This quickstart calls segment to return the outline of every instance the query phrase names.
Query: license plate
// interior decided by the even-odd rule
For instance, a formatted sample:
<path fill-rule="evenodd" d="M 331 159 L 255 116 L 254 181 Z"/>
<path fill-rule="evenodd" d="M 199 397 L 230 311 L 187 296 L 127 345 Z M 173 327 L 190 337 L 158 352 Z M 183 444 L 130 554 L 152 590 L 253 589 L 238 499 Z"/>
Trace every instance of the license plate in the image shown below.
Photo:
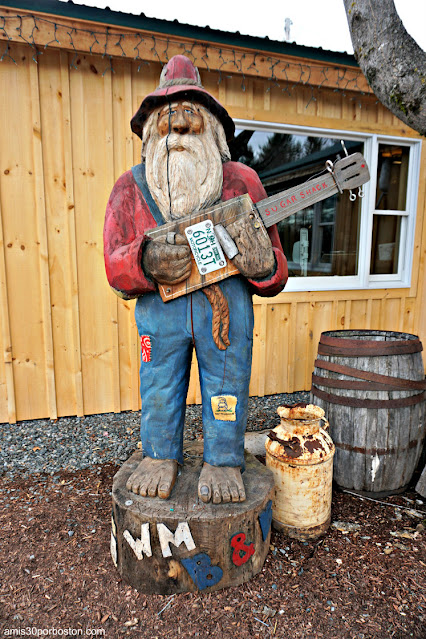
<path fill-rule="evenodd" d="M 220 269 L 226 265 L 226 261 L 221 247 L 214 232 L 214 227 L 212 221 L 208 220 L 204 220 L 185 229 L 185 233 L 196 263 L 198 270 L 202 276 Z"/>

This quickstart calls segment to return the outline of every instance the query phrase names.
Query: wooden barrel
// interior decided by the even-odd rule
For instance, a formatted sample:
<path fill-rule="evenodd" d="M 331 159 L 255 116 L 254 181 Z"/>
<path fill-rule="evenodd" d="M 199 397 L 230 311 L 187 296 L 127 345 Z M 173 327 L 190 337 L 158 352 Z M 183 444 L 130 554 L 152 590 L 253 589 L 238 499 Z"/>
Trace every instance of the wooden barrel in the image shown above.
<path fill-rule="evenodd" d="M 409 484 L 419 459 L 426 430 L 425 417 L 426 384 L 421 353 L 422 345 L 417 336 L 405 333 L 369 330 L 324 331 L 321 336 L 312 380 L 311 401 L 324 409 L 330 424 L 330 433 L 336 448 L 334 459 L 334 479 L 340 487 L 376 496 L 402 492 Z"/>

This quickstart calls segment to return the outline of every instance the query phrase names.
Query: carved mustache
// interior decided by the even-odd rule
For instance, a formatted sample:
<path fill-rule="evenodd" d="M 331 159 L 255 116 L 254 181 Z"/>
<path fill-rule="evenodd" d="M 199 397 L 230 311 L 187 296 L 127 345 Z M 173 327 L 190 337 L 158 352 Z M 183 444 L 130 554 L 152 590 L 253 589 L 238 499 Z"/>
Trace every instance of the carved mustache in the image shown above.
<path fill-rule="evenodd" d="M 170 150 L 186 151 L 190 153 L 198 152 L 203 145 L 201 140 L 193 136 L 185 135 L 187 134 L 182 135 L 178 133 L 172 133 L 158 141 L 160 153 L 167 153 L 167 150 L 172 151 Z"/>

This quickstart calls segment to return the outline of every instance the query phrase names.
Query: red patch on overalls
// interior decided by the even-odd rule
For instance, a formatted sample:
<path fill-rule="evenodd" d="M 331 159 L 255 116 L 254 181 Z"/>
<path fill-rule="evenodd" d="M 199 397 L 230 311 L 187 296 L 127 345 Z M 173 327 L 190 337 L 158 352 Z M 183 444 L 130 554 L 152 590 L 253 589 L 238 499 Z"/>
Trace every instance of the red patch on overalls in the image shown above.
<path fill-rule="evenodd" d="M 141 354 L 142 362 L 150 362 L 151 360 L 151 340 L 149 336 L 145 335 L 144 335 L 142 336 L 141 337 Z"/>

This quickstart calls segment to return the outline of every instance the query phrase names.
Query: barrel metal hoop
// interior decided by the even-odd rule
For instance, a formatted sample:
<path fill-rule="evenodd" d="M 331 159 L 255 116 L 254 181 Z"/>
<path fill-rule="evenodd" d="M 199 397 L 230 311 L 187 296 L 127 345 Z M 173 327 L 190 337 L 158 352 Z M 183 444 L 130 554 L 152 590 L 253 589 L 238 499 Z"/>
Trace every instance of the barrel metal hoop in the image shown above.
<path fill-rule="evenodd" d="M 386 449 L 358 447 L 345 443 L 337 442 L 339 443 L 334 442 L 335 446 L 339 449 L 371 456 L 379 456 L 392 455 L 406 453 L 407 451 L 420 446 L 422 442 L 421 440 L 411 440 L 408 445 L 402 448 L 391 447 Z"/>
<path fill-rule="evenodd" d="M 318 347 L 318 353 L 322 355 L 329 355 L 361 357 L 388 355 L 410 354 L 422 351 L 422 345 L 419 340 L 405 341 L 381 342 L 373 341 L 345 340 L 336 338 L 325 337 L 321 337 Z"/>
<path fill-rule="evenodd" d="M 366 381 L 345 380 L 326 377 L 313 374 L 312 377 L 312 383 L 321 386 L 328 388 L 335 388 L 360 391 L 386 391 L 395 390 L 395 386 L 386 386 L 383 384 Z"/>
<path fill-rule="evenodd" d="M 421 341 L 417 338 L 410 340 L 389 340 L 385 341 L 381 340 L 370 340 L 368 339 L 364 340 L 348 338 L 335 337 L 322 333 L 320 339 L 320 343 L 332 346 L 343 346 L 348 345 L 349 347 L 364 346 L 364 344 L 367 348 L 381 346 L 385 350 L 390 349 L 395 345 L 402 347 L 408 344 L 415 345 L 419 352 L 423 350 Z"/>
<path fill-rule="evenodd" d="M 324 386 L 361 390 L 426 390 L 426 380 L 414 380 L 399 378 L 361 370 L 351 367 L 334 363 L 316 358 L 314 366 L 317 368 L 360 379 L 369 381 L 374 383 L 374 388 L 372 384 L 363 384 L 350 380 L 338 380 L 316 376 L 312 378 L 314 382 Z"/>
<path fill-rule="evenodd" d="M 384 400 L 364 399 L 353 397 L 345 397 L 326 392 L 321 390 L 314 385 L 312 385 L 311 391 L 313 395 L 330 403 L 353 407 L 364 408 L 382 408 L 386 409 L 391 408 L 396 408 L 415 405 L 425 400 L 426 398 L 426 392 L 419 393 L 405 398 Z"/>

